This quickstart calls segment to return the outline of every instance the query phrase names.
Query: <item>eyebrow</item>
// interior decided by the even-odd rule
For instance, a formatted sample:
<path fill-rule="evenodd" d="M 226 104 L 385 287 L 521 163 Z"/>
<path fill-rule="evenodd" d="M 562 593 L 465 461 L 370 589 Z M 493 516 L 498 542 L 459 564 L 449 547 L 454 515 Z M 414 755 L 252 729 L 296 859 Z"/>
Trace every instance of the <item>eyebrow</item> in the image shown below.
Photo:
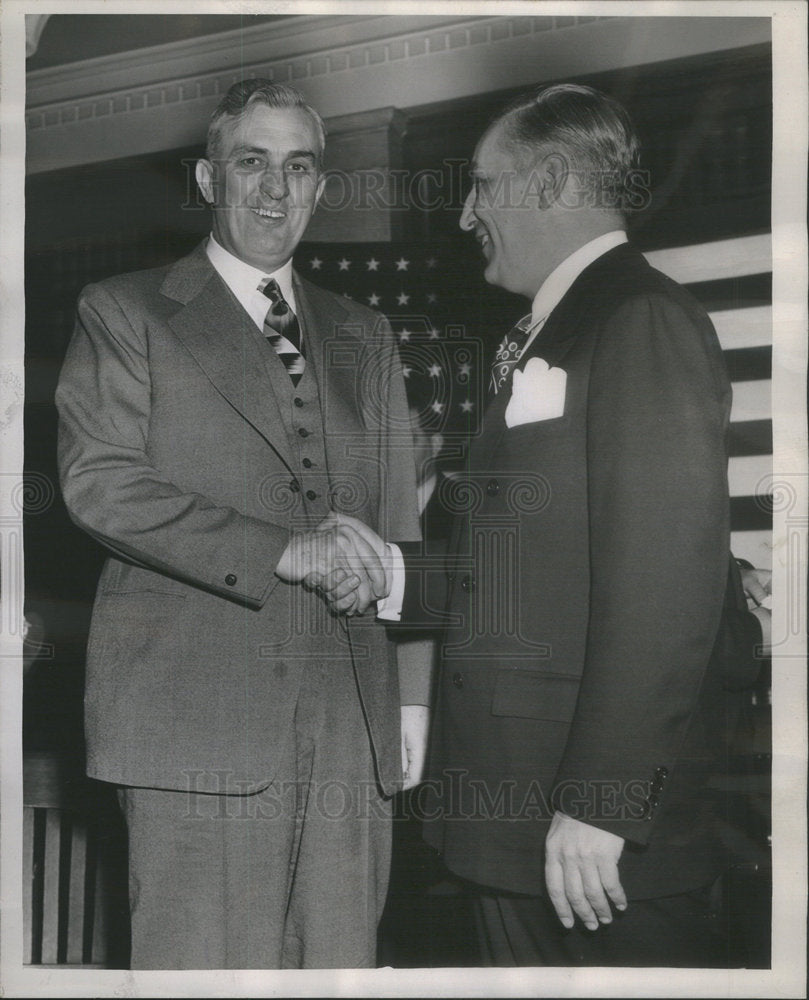
<path fill-rule="evenodd" d="M 231 152 L 231 155 L 241 155 L 245 153 L 264 154 L 271 152 L 265 148 L 247 145 L 236 146 Z M 290 151 L 285 155 L 285 159 L 300 157 L 306 158 L 312 160 L 313 162 L 317 160 L 317 154 L 311 150 L 304 149 Z"/>

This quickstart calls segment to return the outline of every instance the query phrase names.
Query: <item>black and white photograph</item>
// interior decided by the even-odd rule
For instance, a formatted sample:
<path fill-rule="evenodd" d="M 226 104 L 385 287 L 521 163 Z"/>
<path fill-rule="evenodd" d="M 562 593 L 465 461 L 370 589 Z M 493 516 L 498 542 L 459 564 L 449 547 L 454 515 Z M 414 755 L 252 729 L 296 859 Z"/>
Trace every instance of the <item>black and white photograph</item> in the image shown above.
<path fill-rule="evenodd" d="M 807 7 L 789 0 L 270 3 L 217 0 L 5 0 L 0 15 L 0 301 L 0 994 L 11 996 L 806 996 L 807 201 Z"/>

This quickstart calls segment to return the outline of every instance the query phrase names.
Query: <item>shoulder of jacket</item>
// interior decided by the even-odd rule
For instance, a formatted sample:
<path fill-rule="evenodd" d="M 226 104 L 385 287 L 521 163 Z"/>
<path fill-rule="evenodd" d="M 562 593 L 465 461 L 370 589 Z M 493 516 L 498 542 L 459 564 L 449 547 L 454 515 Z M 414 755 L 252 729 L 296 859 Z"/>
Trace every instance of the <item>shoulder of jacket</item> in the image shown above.
<path fill-rule="evenodd" d="M 140 293 L 158 291 L 174 264 L 169 264 L 156 267 L 134 271 L 108 277 L 95 282 L 91 282 L 82 289 L 80 297 L 85 299 L 107 295 L 117 299 Z"/>

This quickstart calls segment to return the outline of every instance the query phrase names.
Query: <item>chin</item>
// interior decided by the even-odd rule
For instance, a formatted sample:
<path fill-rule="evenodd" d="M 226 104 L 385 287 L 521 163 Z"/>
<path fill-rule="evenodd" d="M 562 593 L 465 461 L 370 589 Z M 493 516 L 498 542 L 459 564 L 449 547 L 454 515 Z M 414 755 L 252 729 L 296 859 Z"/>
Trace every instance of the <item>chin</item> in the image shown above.
<path fill-rule="evenodd" d="M 486 264 L 483 275 L 487 283 L 494 285 L 501 285 L 498 274 L 498 269 L 494 260 L 489 260 Z"/>

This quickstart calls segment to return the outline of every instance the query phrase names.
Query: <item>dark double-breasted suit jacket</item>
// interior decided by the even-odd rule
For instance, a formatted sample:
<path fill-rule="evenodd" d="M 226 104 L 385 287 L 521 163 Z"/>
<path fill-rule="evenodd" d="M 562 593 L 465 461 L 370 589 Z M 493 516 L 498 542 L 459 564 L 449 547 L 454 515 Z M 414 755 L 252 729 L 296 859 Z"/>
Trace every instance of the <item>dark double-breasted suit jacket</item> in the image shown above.
<path fill-rule="evenodd" d="M 553 417 L 506 426 L 509 385 L 490 402 L 480 435 L 471 445 L 466 474 L 442 483 L 443 502 L 455 511 L 448 560 L 417 560 L 418 546 L 404 546 L 408 575 L 403 621 L 446 617 L 430 764 L 421 800 L 427 820 L 426 835 L 454 872 L 475 882 L 509 891 L 540 893 L 544 890 L 544 840 L 554 808 L 626 838 L 619 871 L 631 898 L 662 896 L 707 884 L 726 861 L 714 821 L 717 805 L 709 778 L 723 767 L 723 734 L 737 709 L 738 691 L 754 679 L 755 663 L 735 661 L 727 630 L 741 594 L 730 557 L 725 438 L 732 397 L 715 331 L 703 310 L 683 289 L 649 266 L 641 255 L 625 244 L 608 252 L 580 274 L 517 365 L 522 370 L 534 356 L 567 373 L 563 408 Z"/>
<path fill-rule="evenodd" d="M 418 538 L 414 465 L 403 385 L 392 335 L 382 316 L 294 277 L 297 308 L 307 347 L 307 370 L 296 389 L 264 337 L 215 271 L 202 246 L 170 267 L 116 277 L 85 289 L 57 393 L 60 421 L 59 451 L 64 499 L 74 520 L 111 550 L 99 583 L 87 653 L 86 724 L 88 770 L 92 777 L 130 785 L 244 794 L 276 779 L 292 734 L 294 708 L 302 671 L 342 658 L 352 662 L 381 786 L 389 794 L 400 781 L 399 700 L 424 700 L 412 677 L 397 678 L 395 651 L 382 626 L 371 621 L 337 621 L 314 593 L 278 580 L 273 571 L 293 531 L 314 527 L 332 508 L 355 514 L 384 534 Z"/>

